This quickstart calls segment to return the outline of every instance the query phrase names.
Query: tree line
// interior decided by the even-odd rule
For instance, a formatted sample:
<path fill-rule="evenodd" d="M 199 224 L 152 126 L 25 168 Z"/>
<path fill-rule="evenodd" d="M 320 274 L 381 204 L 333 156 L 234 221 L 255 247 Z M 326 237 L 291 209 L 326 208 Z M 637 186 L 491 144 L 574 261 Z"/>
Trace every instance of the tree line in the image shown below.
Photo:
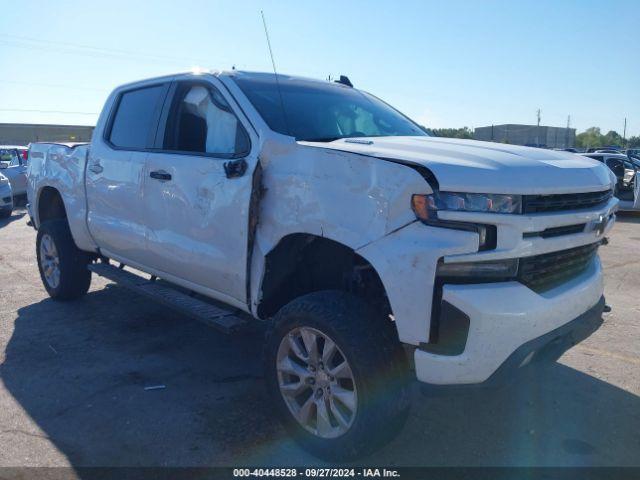
<path fill-rule="evenodd" d="M 599 127 L 592 127 L 581 133 L 576 135 L 576 146 L 582 148 L 613 146 L 618 146 L 626 148 L 640 148 L 640 136 L 632 136 L 625 140 L 618 132 L 611 130 L 607 134 L 603 135 Z"/>
<path fill-rule="evenodd" d="M 600 127 L 592 127 L 576 135 L 576 141 L 575 146 L 579 148 L 593 148 L 609 146 L 615 146 L 627 148 L 640 148 L 640 136 L 632 136 L 624 140 L 622 136 L 617 132 L 612 130 L 605 134 L 602 134 Z M 431 130 L 436 136 L 441 137 L 469 139 L 474 139 L 473 129 L 466 127 L 460 128 L 444 128 Z"/>

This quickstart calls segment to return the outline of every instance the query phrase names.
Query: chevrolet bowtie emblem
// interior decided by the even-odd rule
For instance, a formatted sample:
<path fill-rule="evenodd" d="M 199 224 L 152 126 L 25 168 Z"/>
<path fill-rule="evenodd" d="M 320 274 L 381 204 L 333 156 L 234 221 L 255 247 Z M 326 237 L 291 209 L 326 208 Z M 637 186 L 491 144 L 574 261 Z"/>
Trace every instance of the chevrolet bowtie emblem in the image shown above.
<path fill-rule="evenodd" d="M 608 221 L 607 217 L 601 214 L 598 219 L 592 223 L 592 229 L 596 232 L 596 236 L 600 236 L 603 235 Z"/>

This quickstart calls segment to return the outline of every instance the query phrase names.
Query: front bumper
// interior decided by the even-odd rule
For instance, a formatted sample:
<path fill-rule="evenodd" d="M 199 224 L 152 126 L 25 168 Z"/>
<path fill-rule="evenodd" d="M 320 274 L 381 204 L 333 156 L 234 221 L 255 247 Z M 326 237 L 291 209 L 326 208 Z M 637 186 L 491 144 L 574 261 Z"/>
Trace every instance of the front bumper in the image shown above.
<path fill-rule="evenodd" d="M 0 210 L 8 210 L 13 209 L 13 203 L 12 190 L 10 184 L 7 184 L 0 186 Z"/>
<path fill-rule="evenodd" d="M 605 306 L 605 300 L 602 296 L 597 304 L 583 314 L 566 324 L 519 347 L 483 384 L 491 385 L 503 383 L 507 379 L 517 370 L 530 364 L 541 362 L 553 362 L 560 358 L 564 352 L 587 338 L 603 324 L 602 314 Z"/>
<path fill-rule="evenodd" d="M 596 305 L 580 316 L 564 325 L 548 333 L 528 342 L 516 349 L 498 369 L 484 382 L 470 385 L 435 385 L 422 384 L 422 392 L 428 395 L 456 392 L 473 388 L 495 388 L 506 384 L 517 375 L 524 374 L 526 370 L 536 365 L 543 363 L 555 362 L 562 354 L 588 337 L 598 329 L 603 323 L 602 315 L 605 305 L 604 296 Z"/>
<path fill-rule="evenodd" d="M 599 259 L 597 255 L 583 273 L 558 287 L 541 294 L 536 293 L 518 282 L 506 282 L 487 284 L 457 285 L 444 285 L 442 299 L 469 317 L 469 328 L 463 352 L 458 355 L 443 355 L 416 348 L 414 355 L 417 376 L 420 381 L 438 385 L 454 385 L 477 384 L 489 381 L 496 375 L 502 376 L 530 360 L 527 356 L 539 350 L 548 343 L 569 333 L 571 341 L 580 341 L 596 329 L 585 328 L 586 335 L 574 334 L 577 325 L 587 321 L 592 326 L 592 317 L 600 315 L 604 306 L 602 273 Z M 561 341 L 563 345 L 571 345 Z"/>

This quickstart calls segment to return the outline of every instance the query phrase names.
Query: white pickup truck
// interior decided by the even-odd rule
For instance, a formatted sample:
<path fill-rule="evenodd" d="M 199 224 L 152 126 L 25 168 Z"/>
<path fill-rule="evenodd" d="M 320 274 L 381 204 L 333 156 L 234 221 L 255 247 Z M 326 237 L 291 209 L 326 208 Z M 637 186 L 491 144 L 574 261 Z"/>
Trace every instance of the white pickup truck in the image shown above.
<path fill-rule="evenodd" d="M 90 146 L 32 145 L 28 182 L 29 212 L 37 231 L 37 257 L 42 280 L 51 298 L 70 301 L 87 293 L 94 272 L 228 331 L 254 319 L 269 323 L 265 344 L 265 380 L 279 415 L 298 441 L 321 457 L 347 458 L 373 450 L 396 432 L 408 410 L 407 380 L 413 368 L 419 381 L 438 386 L 491 385 L 537 359 L 554 359 L 599 327 L 604 306 L 602 272 L 597 250 L 614 222 L 618 201 L 612 194 L 616 179 L 604 164 L 571 153 L 429 136 L 421 127 L 376 97 L 354 88 L 346 77 L 330 82 L 280 75 L 234 71 L 167 76 L 120 86 L 110 95 L 100 116 Z"/>

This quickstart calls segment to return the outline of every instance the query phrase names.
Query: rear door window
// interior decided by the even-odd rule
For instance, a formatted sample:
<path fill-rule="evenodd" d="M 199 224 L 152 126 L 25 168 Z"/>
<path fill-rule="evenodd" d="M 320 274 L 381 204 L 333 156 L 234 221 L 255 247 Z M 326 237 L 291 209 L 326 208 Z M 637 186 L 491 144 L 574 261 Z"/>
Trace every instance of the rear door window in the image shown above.
<path fill-rule="evenodd" d="M 157 117 L 163 101 L 167 85 L 161 84 L 129 91 L 121 94 L 115 115 L 113 119 L 109 136 L 109 141 L 116 147 L 127 149 L 143 149 L 152 144 L 157 124 Z"/>

